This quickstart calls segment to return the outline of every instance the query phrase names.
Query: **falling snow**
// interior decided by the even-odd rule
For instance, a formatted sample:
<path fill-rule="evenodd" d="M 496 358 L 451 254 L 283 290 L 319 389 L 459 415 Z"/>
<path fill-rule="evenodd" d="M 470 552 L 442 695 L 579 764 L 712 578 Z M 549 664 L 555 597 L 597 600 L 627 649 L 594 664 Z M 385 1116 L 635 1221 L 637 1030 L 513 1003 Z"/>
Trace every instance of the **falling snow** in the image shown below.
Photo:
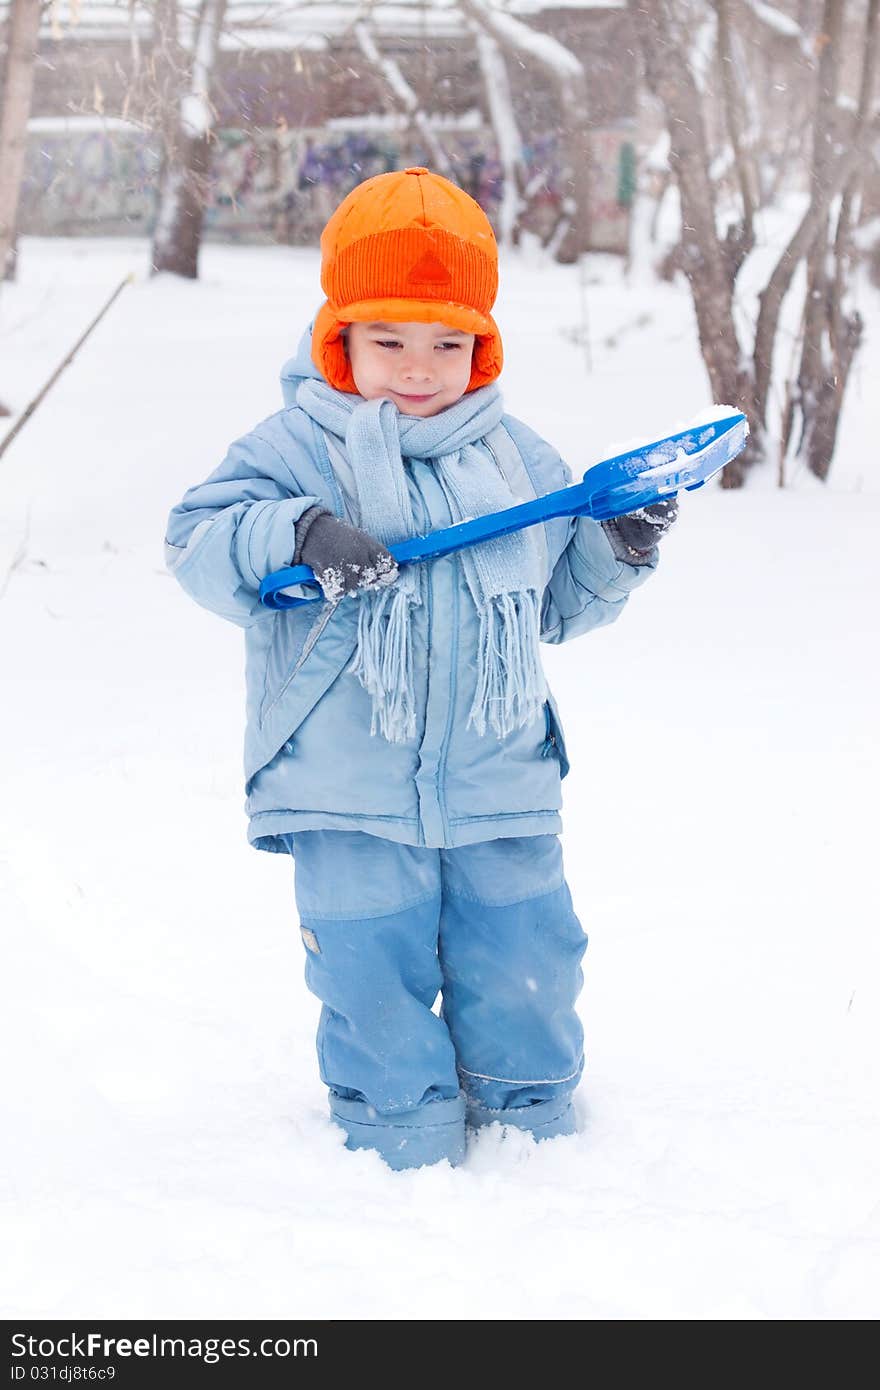
<path fill-rule="evenodd" d="M 228 444 L 281 405 L 277 374 L 317 297 L 315 252 L 207 245 L 199 283 L 148 279 L 145 241 L 22 240 L 18 281 L 3 288 L 4 398 L 21 409 L 124 274 L 138 275 L 6 454 L 0 528 L 0 645 L 6 656 L 0 754 L 0 914 L 5 934 L 4 1233 L 10 1250 L 1 1297 L 6 1316 L 408 1319 L 875 1319 L 880 1311 L 880 952 L 875 790 L 880 781 L 876 615 L 878 293 L 865 285 L 860 302 L 870 326 L 827 489 L 800 472 L 782 493 L 769 467 L 735 495 L 711 485 L 685 498 L 655 575 L 614 625 L 544 653 L 573 767 L 564 785 L 564 851 L 574 902 L 590 938 L 581 1003 L 588 1067 L 576 1099 L 580 1134 L 542 1144 L 493 1127 L 473 1138 L 465 1166 L 392 1174 L 373 1153 L 348 1153 L 328 1116 L 314 1051 L 319 1005 L 306 989 L 290 862 L 246 845 L 239 748 L 243 724 L 241 631 L 189 603 L 164 570 L 161 539 L 169 507 L 222 459 Z M 650 440 L 692 422 L 708 396 L 687 289 L 595 257 L 589 287 L 592 371 L 570 335 L 580 297 L 576 270 L 538 261 L 527 249 L 506 261 L 496 315 L 505 340 L 507 406 L 562 450 L 576 478 L 627 434 Z"/>

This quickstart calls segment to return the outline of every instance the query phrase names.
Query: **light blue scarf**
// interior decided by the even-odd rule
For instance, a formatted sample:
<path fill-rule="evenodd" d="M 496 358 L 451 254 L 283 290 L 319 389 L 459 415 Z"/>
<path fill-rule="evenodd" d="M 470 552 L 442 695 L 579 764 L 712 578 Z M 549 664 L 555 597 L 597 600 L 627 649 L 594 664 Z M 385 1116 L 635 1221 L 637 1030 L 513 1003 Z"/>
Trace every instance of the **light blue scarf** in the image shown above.
<path fill-rule="evenodd" d="M 366 400 L 309 378 L 298 387 L 297 404 L 324 429 L 344 442 L 356 483 L 359 526 L 387 546 L 417 534 L 402 457 L 433 462 L 455 523 L 511 506 L 518 502 L 501 472 L 474 444 L 498 424 L 504 411 L 498 387 L 488 386 L 464 395 L 457 403 L 428 418 L 405 417 L 390 400 Z M 540 553 L 533 537 L 525 530 L 457 552 L 480 619 L 476 690 L 468 721 L 482 736 L 488 723 L 500 739 L 536 718 L 546 692 L 539 654 L 541 575 Z M 395 584 L 374 592 L 362 591 L 359 597 L 358 649 L 352 669 L 373 699 L 372 729 L 394 743 L 415 738 L 416 716 L 410 619 L 413 607 L 422 604 L 425 564 L 403 566 Z"/>

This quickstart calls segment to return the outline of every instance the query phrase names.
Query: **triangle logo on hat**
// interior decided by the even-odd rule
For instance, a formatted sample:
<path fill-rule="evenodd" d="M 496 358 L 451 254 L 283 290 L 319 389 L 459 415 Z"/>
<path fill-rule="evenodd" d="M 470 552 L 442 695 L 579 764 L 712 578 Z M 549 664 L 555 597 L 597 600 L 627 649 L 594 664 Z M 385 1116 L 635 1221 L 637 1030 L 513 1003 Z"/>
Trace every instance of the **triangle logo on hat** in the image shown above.
<path fill-rule="evenodd" d="M 449 270 L 432 251 L 427 251 L 410 271 L 407 277 L 408 283 L 448 284 L 452 278 Z"/>

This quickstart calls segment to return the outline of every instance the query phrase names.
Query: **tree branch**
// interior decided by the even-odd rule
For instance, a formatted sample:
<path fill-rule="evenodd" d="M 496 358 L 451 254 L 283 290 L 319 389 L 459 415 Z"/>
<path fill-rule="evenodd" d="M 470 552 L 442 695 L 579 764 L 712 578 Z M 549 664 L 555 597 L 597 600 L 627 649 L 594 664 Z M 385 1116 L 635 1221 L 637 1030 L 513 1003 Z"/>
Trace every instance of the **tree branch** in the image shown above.
<path fill-rule="evenodd" d="M 752 172 L 744 155 L 740 105 L 741 101 L 732 54 L 728 0 L 713 0 L 718 22 L 718 55 L 721 67 L 725 120 L 733 151 L 743 205 L 742 234 L 741 240 L 751 249 L 754 244 L 753 222 L 755 205 L 752 189 Z"/>
<path fill-rule="evenodd" d="M 583 66 L 575 55 L 551 35 L 540 33 L 516 18 L 491 6 L 486 0 L 458 0 L 458 8 L 481 29 L 495 39 L 504 53 L 535 60 L 553 79 L 565 128 L 569 167 L 569 189 L 570 221 L 556 257 L 563 262 L 572 262 L 589 249 L 592 148 L 586 76 Z"/>
<path fill-rule="evenodd" d="M 756 390 L 756 407 L 762 422 L 766 422 L 766 410 L 772 366 L 772 351 L 782 305 L 798 266 L 808 253 L 829 211 L 832 201 L 841 191 L 866 157 L 874 122 L 866 119 L 864 125 L 856 131 L 849 146 L 833 165 L 826 167 L 821 183 L 813 182 L 811 201 L 799 225 L 777 263 L 766 286 L 759 296 L 760 306 L 755 336 L 754 355 Z M 873 61 L 876 67 L 876 45 Z"/>
<path fill-rule="evenodd" d="M 404 76 L 398 64 L 391 58 L 382 54 L 375 39 L 372 27 L 365 19 L 354 23 L 353 31 L 363 55 L 382 79 L 395 105 L 407 115 L 420 131 L 436 168 L 446 176 L 452 176 L 451 164 L 445 150 L 431 126 L 426 113 L 422 110 L 416 94 Z"/>

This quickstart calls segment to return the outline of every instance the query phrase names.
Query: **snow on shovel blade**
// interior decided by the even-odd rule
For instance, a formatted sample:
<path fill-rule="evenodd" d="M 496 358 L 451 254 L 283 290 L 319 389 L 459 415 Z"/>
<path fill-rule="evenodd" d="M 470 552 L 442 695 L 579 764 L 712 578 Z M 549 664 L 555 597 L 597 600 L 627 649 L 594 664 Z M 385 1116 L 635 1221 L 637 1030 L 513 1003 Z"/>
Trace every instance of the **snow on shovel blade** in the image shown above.
<path fill-rule="evenodd" d="M 583 513 L 601 521 L 635 510 L 682 490 L 696 490 L 716 474 L 743 449 L 748 435 L 748 424 L 745 416 L 738 412 L 604 461 L 584 473 L 583 486 L 589 493 Z"/>
<path fill-rule="evenodd" d="M 414 563 L 442 556 L 559 516 L 584 515 L 603 520 L 632 511 L 682 490 L 699 488 L 743 449 L 749 429 L 744 415 L 736 413 L 644 445 L 595 465 L 586 472 L 581 482 L 505 509 L 391 545 L 390 551 L 399 564 Z M 301 565 L 273 571 L 260 583 L 260 600 L 268 607 L 285 610 L 323 597 L 310 566 Z M 314 592 L 300 597 L 281 592 L 295 585 L 314 585 Z"/>

